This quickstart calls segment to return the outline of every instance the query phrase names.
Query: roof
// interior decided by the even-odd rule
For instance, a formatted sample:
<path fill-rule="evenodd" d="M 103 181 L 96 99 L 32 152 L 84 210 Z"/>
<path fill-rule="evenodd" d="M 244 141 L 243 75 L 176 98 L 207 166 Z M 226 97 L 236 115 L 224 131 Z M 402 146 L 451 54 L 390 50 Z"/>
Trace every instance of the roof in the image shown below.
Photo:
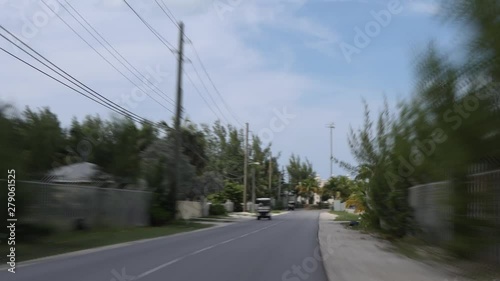
<path fill-rule="evenodd" d="M 61 167 L 54 169 L 47 174 L 47 177 L 53 181 L 58 181 L 85 182 L 93 180 L 95 176 L 101 173 L 99 167 L 95 164 L 87 162 L 80 162 L 82 163 L 77 163 Z"/>
<path fill-rule="evenodd" d="M 271 200 L 271 198 L 258 198 L 255 200 L 262 200 L 260 201 L 267 200 Z"/>

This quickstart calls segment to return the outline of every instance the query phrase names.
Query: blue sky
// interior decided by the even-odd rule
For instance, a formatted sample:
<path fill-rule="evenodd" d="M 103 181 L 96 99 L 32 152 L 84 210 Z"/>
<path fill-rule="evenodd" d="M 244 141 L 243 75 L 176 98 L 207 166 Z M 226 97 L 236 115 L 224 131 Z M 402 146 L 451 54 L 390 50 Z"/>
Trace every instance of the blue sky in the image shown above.
<path fill-rule="evenodd" d="M 191 60 L 184 68 L 210 105 L 206 104 L 188 80 L 184 78 L 185 105 L 189 118 L 198 123 L 211 123 L 218 118 L 238 126 L 249 121 L 251 131 L 272 142 L 273 150 L 281 152 L 280 165 L 285 165 L 291 152 L 309 159 L 320 176 L 326 178 L 329 173 L 329 131 L 325 125 L 333 121 L 336 125 L 334 132 L 334 157 L 354 163 L 347 144 L 348 126 L 359 127 L 363 117 L 361 98 L 364 97 L 375 111 L 382 106 L 384 94 L 393 103 L 399 98 L 408 97 L 415 83 L 414 58 L 432 40 L 454 55 L 462 38 L 456 27 L 444 25 L 439 18 L 442 12 L 437 2 L 430 0 L 400 0 L 398 5 L 403 11 L 391 15 L 390 21 L 373 35 L 369 44 L 347 60 L 340 47 L 343 42 L 354 46 L 355 27 L 363 29 L 374 20 L 372 12 L 388 11 L 392 1 L 288 0 L 164 0 L 175 16 L 186 24 L 186 33 L 193 43 L 186 45 L 186 56 Z M 0 0 L 0 23 L 66 70 L 105 96 L 126 106 L 130 110 L 151 120 L 170 120 L 172 114 L 147 97 L 130 100 L 135 87 L 111 67 L 38 1 Z M 120 0 L 73 1 L 68 1 L 125 57 L 144 74 L 149 68 L 160 72 L 157 86 L 174 99 L 176 61 L 172 53 L 161 44 Z M 0 82 L 3 86 L 0 98 L 21 108 L 27 105 L 34 107 L 49 106 L 60 118 L 64 126 L 68 124 L 73 116 L 80 118 L 88 114 L 99 114 L 104 117 L 110 117 L 109 111 L 20 64 L 3 53 L 0 53 Z M 154 0 L 129 0 L 130 4 L 171 43 L 177 46 L 178 30 L 159 9 Z M 60 5 L 68 5 L 64 1 L 44 0 L 49 4 L 100 52 L 131 77 L 127 72 L 62 9 Z M 194 45 L 224 100 L 239 121 L 234 120 L 204 75 L 193 51 Z M 276 123 L 277 112 L 286 112 L 292 117 L 283 124 Z M 211 99 L 193 68 L 198 70 L 210 93 Z M 0 46 L 10 50 L 16 49 L 1 39 Z M 346 173 L 335 165 L 333 174 Z M 173 111 L 174 107 L 163 100 L 157 99 Z M 214 99 L 222 113 L 211 103 Z"/>

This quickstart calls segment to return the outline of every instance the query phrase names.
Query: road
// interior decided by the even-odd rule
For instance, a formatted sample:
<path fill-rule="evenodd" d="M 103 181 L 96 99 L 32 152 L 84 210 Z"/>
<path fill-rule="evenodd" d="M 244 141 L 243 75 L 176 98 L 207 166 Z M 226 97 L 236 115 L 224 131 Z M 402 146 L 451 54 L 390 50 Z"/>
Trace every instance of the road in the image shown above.
<path fill-rule="evenodd" d="M 284 215 L 276 216 L 271 220 L 248 220 L 221 227 L 159 239 L 117 248 L 104 250 L 88 254 L 45 261 L 17 268 L 16 274 L 0 271 L 0 280 L 25 281 L 31 280 L 44 281 L 124 281 L 136 280 L 147 281 L 192 281 L 196 280 L 215 281 L 272 281 L 276 280 L 291 281 L 307 280 L 320 281 L 327 281 L 322 262 L 314 258 L 318 250 L 318 223 L 319 211 L 295 211 Z"/>

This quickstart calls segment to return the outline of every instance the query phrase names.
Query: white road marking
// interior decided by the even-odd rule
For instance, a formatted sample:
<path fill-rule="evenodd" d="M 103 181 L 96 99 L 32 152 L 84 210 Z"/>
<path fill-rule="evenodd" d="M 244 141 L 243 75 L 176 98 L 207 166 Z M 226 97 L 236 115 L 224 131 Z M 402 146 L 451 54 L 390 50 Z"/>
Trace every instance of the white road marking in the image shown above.
<path fill-rule="evenodd" d="M 210 246 L 194 252 L 190 254 L 189 255 L 189 256 L 197 254 L 210 249 L 215 247 L 216 246 L 218 245 L 216 244 L 211 246 Z"/>
<path fill-rule="evenodd" d="M 231 242 L 240 238 L 242 238 L 254 233 L 264 230 L 282 223 L 283 222 L 279 222 L 272 225 L 256 230 L 238 237 L 227 240 L 207 247 L 197 251 L 191 253 L 171 261 L 145 272 L 137 276 L 137 280 L 157 271 L 173 264 L 189 256 L 195 255 L 210 249 L 217 247 L 217 246 Z"/>
<path fill-rule="evenodd" d="M 238 238 L 233 238 L 228 240 L 227 240 L 220 243 L 217 245 L 221 245 L 227 243 L 228 243 L 237 239 Z"/>
<path fill-rule="evenodd" d="M 143 273 L 138 276 L 137 275 L 137 279 L 139 279 L 144 277 L 161 269 L 177 262 L 183 259 L 185 257 L 181 257 L 181 258 L 176 259 L 161 265 L 157 267 Z"/>

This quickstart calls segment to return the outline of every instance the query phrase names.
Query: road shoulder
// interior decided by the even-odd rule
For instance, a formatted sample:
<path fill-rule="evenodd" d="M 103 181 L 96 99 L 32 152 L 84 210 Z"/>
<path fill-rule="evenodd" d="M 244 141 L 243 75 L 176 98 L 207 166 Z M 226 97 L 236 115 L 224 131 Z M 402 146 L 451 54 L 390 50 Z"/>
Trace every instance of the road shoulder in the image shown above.
<path fill-rule="evenodd" d="M 377 281 L 398 281 L 402 280 L 417 281 L 453 280 L 454 278 L 434 268 L 390 251 L 390 243 L 359 232 L 359 231 L 347 229 L 341 224 L 333 221 L 333 215 L 326 212 L 320 214 L 318 235 L 324 266 L 328 279 L 332 281 L 368 280 Z"/>

